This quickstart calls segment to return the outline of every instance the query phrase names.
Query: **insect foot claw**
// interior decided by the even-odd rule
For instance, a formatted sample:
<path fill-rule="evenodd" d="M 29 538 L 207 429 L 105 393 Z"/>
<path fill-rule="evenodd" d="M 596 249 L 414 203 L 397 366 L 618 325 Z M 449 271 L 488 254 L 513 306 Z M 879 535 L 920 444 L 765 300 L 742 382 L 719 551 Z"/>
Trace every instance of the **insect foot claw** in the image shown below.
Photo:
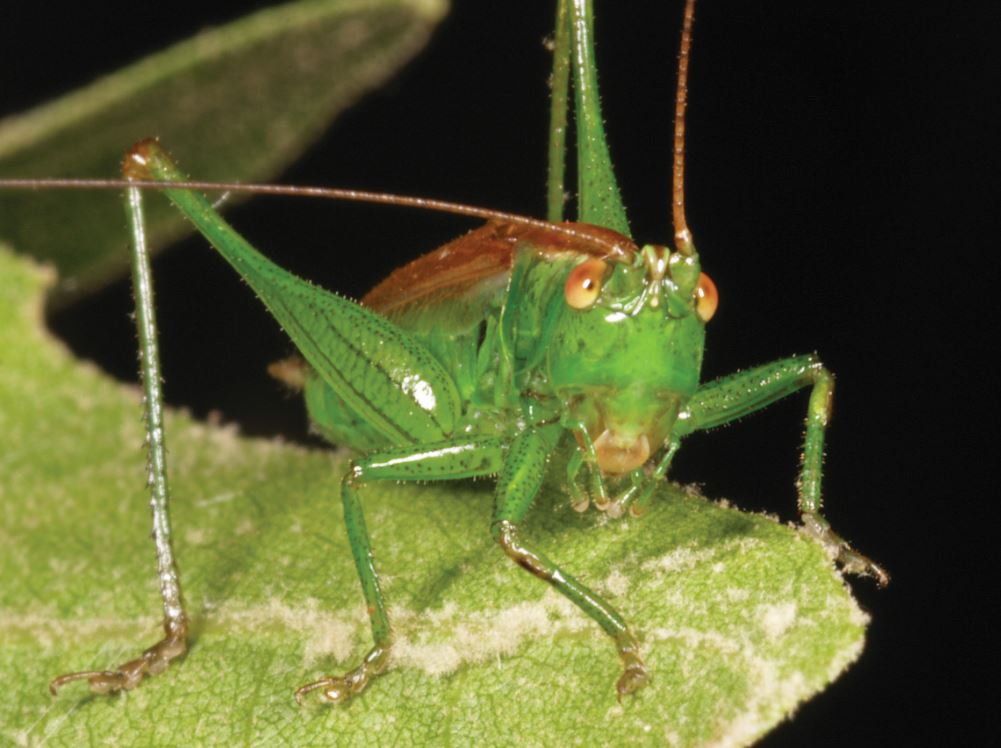
<path fill-rule="evenodd" d="M 821 543 L 845 573 L 873 578 L 878 586 L 882 588 L 887 586 L 890 580 L 890 575 L 882 566 L 857 551 L 846 541 L 834 532 L 824 518 L 812 513 L 806 513 L 802 515 L 803 521 L 803 530 Z"/>
<path fill-rule="evenodd" d="M 77 680 L 87 680 L 93 693 L 108 694 L 123 690 L 130 690 L 138 686 L 144 676 L 154 676 L 166 670 L 172 660 L 184 654 L 187 649 L 186 639 L 188 630 L 186 620 L 175 622 L 164 622 L 165 637 L 151 647 L 145 650 L 140 657 L 123 664 L 113 670 L 101 671 L 82 671 L 61 675 L 52 680 L 49 685 L 50 692 L 54 697 L 64 685 Z"/>
<path fill-rule="evenodd" d="M 294 695 L 297 702 L 301 707 L 304 703 L 304 697 L 313 691 L 320 690 L 320 700 L 327 703 L 338 704 L 346 702 L 353 694 L 347 677 L 343 678 L 332 676 L 327 676 L 319 680 L 304 685 L 296 690 Z"/>
<path fill-rule="evenodd" d="M 873 561 L 866 556 L 857 552 L 846 544 L 840 551 L 837 561 L 845 572 L 859 576 L 866 576 L 872 578 L 880 588 L 884 588 L 889 584 L 890 575 L 881 565 Z"/>
<path fill-rule="evenodd" d="M 633 693 L 644 686 L 648 680 L 648 674 L 638 650 L 638 643 L 631 633 L 627 631 L 623 633 L 619 646 L 619 653 L 624 665 L 624 670 L 616 684 L 617 698 L 621 702 L 623 696 Z"/>
<path fill-rule="evenodd" d="M 384 671 L 388 662 L 389 648 L 376 646 L 371 650 L 359 666 L 342 677 L 334 676 L 326 676 L 318 680 L 306 684 L 297 689 L 294 695 L 298 704 L 302 706 L 306 695 L 314 691 L 320 691 L 319 697 L 321 701 L 331 704 L 343 704 L 365 689 L 372 678 Z"/>
<path fill-rule="evenodd" d="M 645 665 L 640 662 L 627 666 L 618 680 L 616 684 L 617 697 L 620 702 L 623 696 L 631 694 L 646 685 L 648 678 L 648 674 Z"/>

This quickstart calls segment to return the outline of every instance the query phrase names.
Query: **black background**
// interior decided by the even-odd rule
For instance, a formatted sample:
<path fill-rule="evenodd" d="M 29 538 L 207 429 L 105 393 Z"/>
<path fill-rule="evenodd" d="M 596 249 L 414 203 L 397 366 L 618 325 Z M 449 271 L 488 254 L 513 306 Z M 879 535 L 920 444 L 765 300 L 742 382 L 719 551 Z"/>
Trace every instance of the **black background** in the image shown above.
<path fill-rule="evenodd" d="M 997 698 L 997 682 L 979 682 L 998 665 L 993 621 L 997 598 L 989 518 L 998 492 L 986 490 L 988 444 L 975 436 L 993 417 L 990 311 L 996 306 L 998 185 L 994 148 L 1001 17 L 994 3 L 821 2 L 703 3 L 698 11 L 690 94 L 688 154 L 689 218 L 705 267 L 720 288 L 721 307 L 708 332 L 705 379 L 793 353 L 817 351 L 839 378 L 824 487 L 831 524 L 895 575 L 887 591 L 859 579 L 851 584 L 873 620 L 866 650 L 854 668 L 764 741 L 767 746 L 942 742 L 994 735 L 983 697 Z M 443 24 L 427 52 L 391 83 L 341 119 L 318 146 L 280 181 L 361 187 L 456 200 L 534 215 L 543 214 L 548 55 L 541 44 L 552 23 L 550 3 L 462 3 Z M 290 351 L 276 325 L 222 262 L 193 239 L 156 263 L 168 400 L 203 417 L 213 411 L 251 433 L 305 438 L 302 409 L 263 374 L 266 364 Z M 42 4 L 0 10 L 0 107 L 7 114 L 47 99 L 179 38 L 266 3 L 104 3 L 53 11 Z M 598 3 L 599 66 L 613 154 L 637 241 L 669 241 L 668 180 L 676 46 L 681 12 L 679 3 Z M 385 209 L 257 199 L 231 216 L 256 244 L 284 265 L 343 293 L 358 296 L 393 267 L 471 227 L 466 221 Z M 794 516 L 794 479 L 805 399 L 802 395 L 718 433 L 692 436 L 675 462 L 674 479 L 704 484 L 707 495 L 739 497 L 740 506 Z M 74 349 L 122 378 L 134 378 L 134 337 L 128 317 L 130 295 L 124 282 L 52 321 Z"/>

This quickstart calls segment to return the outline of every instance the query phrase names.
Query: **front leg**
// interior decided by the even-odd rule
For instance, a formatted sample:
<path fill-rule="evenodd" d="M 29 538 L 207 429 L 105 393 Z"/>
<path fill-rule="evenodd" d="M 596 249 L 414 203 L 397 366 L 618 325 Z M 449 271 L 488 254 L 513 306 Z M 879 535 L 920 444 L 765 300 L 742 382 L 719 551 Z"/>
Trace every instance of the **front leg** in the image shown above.
<path fill-rule="evenodd" d="M 821 484 L 825 432 L 830 419 L 834 384 L 834 377 L 814 354 L 784 359 L 715 380 L 699 388 L 691 402 L 683 430 L 675 429 L 678 435 L 725 424 L 757 411 L 807 386 L 811 388 L 806 420 L 806 432 L 798 483 L 798 506 L 806 531 L 818 539 L 832 554 L 845 571 L 874 578 L 881 587 L 889 582 L 889 575 L 881 566 L 856 551 L 843 539 L 833 532 L 821 512 L 822 505 Z"/>
<path fill-rule="evenodd" d="M 592 501 L 599 511 L 605 511 L 611 502 L 604 479 L 598 466 L 596 450 L 584 422 L 565 418 L 561 422 L 563 428 L 572 432 L 577 442 L 567 466 L 567 486 L 571 496 L 571 504 L 574 511 L 585 512 Z M 589 488 L 587 494 L 581 489 L 578 479 L 579 471 L 586 466 L 589 479 Z"/>
<path fill-rule="evenodd" d="M 653 471 L 647 474 L 641 469 L 634 472 L 631 477 L 633 484 L 611 503 L 607 511 L 610 517 L 621 517 L 628 509 L 633 516 L 640 516 L 645 513 L 654 492 L 666 476 L 674 457 L 680 446 L 680 439 L 673 436 L 669 439 L 662 455 Z"/>

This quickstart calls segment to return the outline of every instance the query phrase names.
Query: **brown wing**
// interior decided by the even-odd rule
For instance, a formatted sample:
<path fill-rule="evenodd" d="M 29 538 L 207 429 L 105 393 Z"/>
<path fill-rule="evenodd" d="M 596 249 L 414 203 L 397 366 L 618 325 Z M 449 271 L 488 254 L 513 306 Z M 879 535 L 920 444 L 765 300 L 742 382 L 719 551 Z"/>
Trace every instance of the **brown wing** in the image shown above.
<path fill-rule="evenodd" d="M 596 255 L 609 255 L 609 245 L 614 243 L 627 254 L 636 250 L 631 241 L 611 230 L 585 224 L 562 224 L 573 229 L 571 233 L 520 224 L 491 221 L 485 225 L 395 270 L 362 298 L 362 304 L 391 317 L 416 309 L 465 296 L 480 286 L 488 289 L 501 282 L 510 271 L 516 247 L 528 243 L 541 254 L 552 254 L 572 251 Z"/>

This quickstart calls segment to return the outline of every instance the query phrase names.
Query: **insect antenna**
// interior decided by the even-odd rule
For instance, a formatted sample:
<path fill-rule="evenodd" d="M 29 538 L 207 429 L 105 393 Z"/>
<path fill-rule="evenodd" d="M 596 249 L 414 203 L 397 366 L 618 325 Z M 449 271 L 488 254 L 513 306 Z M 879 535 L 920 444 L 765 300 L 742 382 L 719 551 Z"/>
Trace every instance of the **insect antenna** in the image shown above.
<path fill-rule="evenodd" d="M 677 250 L 687 255 L 694 254 L 693 238 L 686 221 L 684 199 L 685 134 L 685 117 L 687 102 L 687 86 L 695 0 L 686 0 L 679 54 L 678 73 L 675 108 L 673 159 L 672 209 L 673 217 L 675 244 Z"/>
<path fill-rule="evenodd" d="M 597 235 L 571 225 L 556 223 L 527 216 L 450 201 L 397 194 L 343 188 L 253 183 L 201 181 L 195 180 L 173 181 L 89 178 L 0 178 L 0 190 L 29 190 L 52 189 L 83 190 L 117 190 L 137 187 L 156 190 L 179 189 L 274 196 L 287 196 L 378 204 L 438 212 L 518 225 L 560 234 L 613 256 L 631 255 L 631 248 L 610 238 Z"/>

